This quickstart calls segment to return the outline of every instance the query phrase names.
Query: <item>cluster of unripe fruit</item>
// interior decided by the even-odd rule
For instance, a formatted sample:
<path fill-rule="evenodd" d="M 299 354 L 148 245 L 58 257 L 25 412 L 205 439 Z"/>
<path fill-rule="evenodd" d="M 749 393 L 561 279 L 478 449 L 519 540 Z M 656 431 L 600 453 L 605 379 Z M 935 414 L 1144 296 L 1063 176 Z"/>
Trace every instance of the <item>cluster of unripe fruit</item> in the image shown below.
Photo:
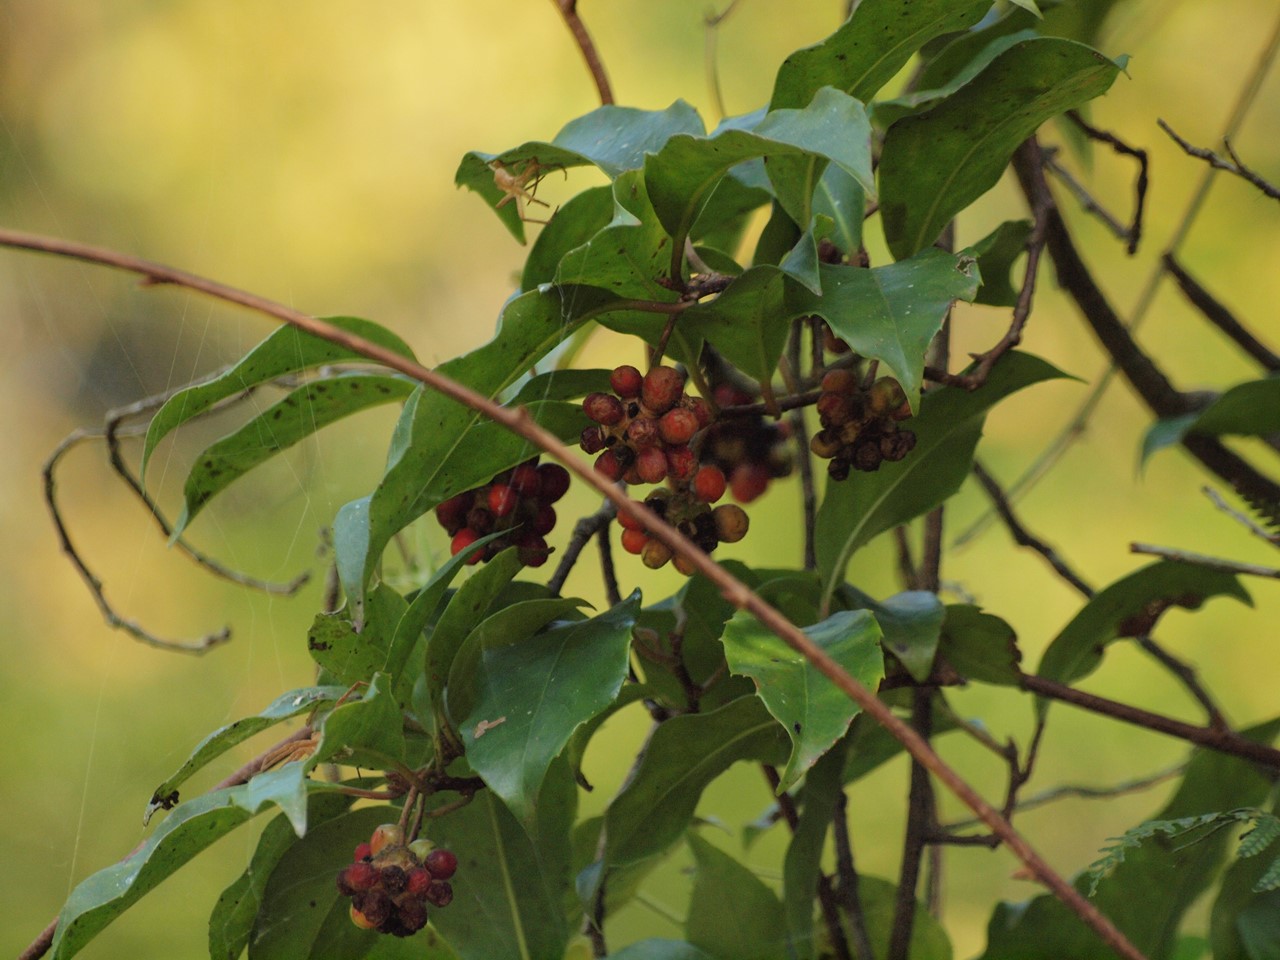
<path fill-rule="evenodd" d="M 745 512 L 736 504 L 725 504 L 712 508 L 711 504 L 722 497 L 727 485 L 723 473 L 715 465 L 705 465 L 698 470 L 691 484 L 678 486 L 673 489 L 661 488 L 650 493 L 642 503 L 688 537 L 706 553 L 712 553 L 721 542 L 733 543 L 743 539 L 748 529 L 749 521 Z M 676 569 L 687 576 L 695 572 L 692 565 L 684 556 L 677 556 L 662 542 L 651 537 L 642 525 L 625 513 L 620 513 L 618 519 L 623 530 L 621 540 L 624 550 L 640 555 L 647 568 L 658 569 L 673 560 Z"/>
<path fill-rule="evenodd" d="M 369 841 L 356 847 L 353 862 L 338 873 L 337 886 L 340 893 L 351 899 L 350 918 L 357 926 L 401 937 L 407 937 L 421 930 L 427 922 L 427 905 L 444 908 L 453 900 L 453 891 L 449 880 L 456 872 L 457 858 L 451 851 L 434 848 L 430 841 L 421 838 L 405 845 L 403 829 L 398 824 L 385 824 L 375 829 Z"/>
<path fill-rule="evenodd" d="M 822 381 L 822 392 L 816 406 L 822 428 L 811 440 L 810 447 L 815 455 L 829 460 L 828 473 L 836 481 L 845 479 L 851 470 L 876 471 L 883 461 L 895 462 L 903 459 L 915 446 L 917 436 L 910 430 L 899 426 L 899 422 L 912 416 L 902 385 L 892 378 L 880 378 L 864 391 L 859 384 L 857 376 L 847 368 L 827 371 Z"/>
<path fill-rule="evenodd" d="M 567 492 L 570 482 L 569 472 L 557 464 L 538 465 L 536 457 L 510 470 L 500 473 L 485 486 L 461 493 L 439 504 L 435 511 L 436 518 L 452 538 L 451 553 L 457 554 L 485 536 L 502 530 L 508 533 L 491 541 L 468 560 L 469 565 L 491 559 L 507 547 L 516 546 L 521 563 L 534 568 L 544 564 L 551 551 L 544 539 L 556 524 L 556 513 L 552 506 Z"/>
<path fill-rule="evenodd" d="M 772 479 L 788 476 L 794 467 L 787 443 L 791 436 L 790 427 L 785 421 L 769 419 L 759 413 L 718 418 L 708 429 L 702 444 L 701 455 L 702 462 L 716 464 L 726 476 L 732 496 L 741 503 L 749 503 L 764 493 Z M 717 384 L 712 393 L 718 406 L 724 408 L 752 403 L 756 399 L 728 382 Z"/>

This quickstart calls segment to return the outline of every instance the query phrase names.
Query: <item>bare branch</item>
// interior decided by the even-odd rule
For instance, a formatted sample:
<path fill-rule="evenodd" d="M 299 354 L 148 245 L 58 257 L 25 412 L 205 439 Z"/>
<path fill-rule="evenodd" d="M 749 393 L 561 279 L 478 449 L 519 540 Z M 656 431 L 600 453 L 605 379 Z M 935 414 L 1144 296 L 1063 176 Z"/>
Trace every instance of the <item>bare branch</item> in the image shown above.
<path fill-rule="evenodd" d="M 1127 240 L 1127 252 L 1130 256 L 1135 253 L 1142 234 L 1143 215 L 1149 182 L 1148 175 L 1148 155 L 1146 151 L 1129 145 L 1112 133 L 1095 128 L 1084 120 L 1077 110 L 1070 110 L 1067 115 L 1086 136 L 1093 140 L 1109 145 L 1117 153 L 1135 158 L 1139 165 L 1139 171 L 1135 181 L 1135 201 L 1133 218 L 1129 228 L 1122 228 L 1121 238 Z"/>
<path fill-rule="evenodd" d="M 577 0 L 551 0 L 562 16 L 582 54 L 595 84 L 602 105 L 610 105 L 615 102 L 605 68 L 592 39 L 577 11 Z"/>
<path fill-rule="evenodd" d="M 1230 573 L 1276 579 L 1280 579 L 1280 569 L 1219 558 L 1171 547 L 1166 547 L 1135 542 L 1129 545 L 1132 553 L 1157 556 L 1174 561 Z"/>
<path fill-rule="evenodd" d="M 1157 123 L 1163 131 L 1173 139 L 1183 151 L 1189 155 L 1206 161 L 1211 167 L 1229 172 L 1247 181 L 1269 198 L 1280 200 L 1280 189 L 1243 164 L 1232 148 L 1228 137 L 1223 138 L 1224 147 L 1232 159 L 1227 161 L 1214 152 L 1207 149 L 1195 147 L 1179 135 L 1162 119 L 1157 119 Z"/>
<path fill-rule="evenodd" d="M 1253 336 L 1220 301 L 1215 298 L 1184 269 L 1172 253 L 1164 255 L 1162 262 L 1188 300 L 1213 324 L 1270 373 L 1280 371 L 1280 356 L 1269 349 Z"/>

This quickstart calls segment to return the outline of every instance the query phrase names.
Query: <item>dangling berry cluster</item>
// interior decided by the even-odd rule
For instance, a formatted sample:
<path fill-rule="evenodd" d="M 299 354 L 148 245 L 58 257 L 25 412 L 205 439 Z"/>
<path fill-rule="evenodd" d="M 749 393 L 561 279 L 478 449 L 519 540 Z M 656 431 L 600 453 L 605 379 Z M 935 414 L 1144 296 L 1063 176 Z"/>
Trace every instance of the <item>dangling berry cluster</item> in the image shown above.
<path fill-rule="evenodd" d="M 749 521 L 745 512 L 735 504 L 723 504 L 713 509 L 710 504 L 721 498 L 727 486 L 723 473 L 714 465 L 701 466 L 689 485 L 679 485 L 674 489 L 659 489 L 652 492 L 642 503 L 692 540 L 705 552 L 710 553 L 722 542 L 733 543 L 743 539 L 748 529 Z M 674 555 L 666 545 L 650 536 L 643 526 L 626 514 L 620 513 L 618 519 L 623 529 L 621 541 L 624 549 L 640 556 L 647 567 L 658 569 L 674 558 L 675 568 L 688 577 L 695 569 L 684 557 Z"/>
<path fill-rule="evenodd" d="M 444 908 L 453 900 L 453 891 L 449 879 L 456 873 L 457 857 L 448 850 L 434 849 L 429 840 L 417 840 L 406 846 L 402 829 L 396 824 L 385 824 L 375 829 L 369 842 L 360 844 L 355 850 L 353 862 L 338 873 L 337 886 L 342 895 L 351 898 L 350 917 L 357 926 L 405 938 L 422 929 L 427 921 L 427 905 Z"/>
<path fill-rule="evenodd" d="M 791 435 L 789 425 L 784 422 L 767 419 L 760 413 L 718 419 L 707 431 L 702 448 L 702 461 L 717 465 L 727 477 L 731 495 L 741 503 L 749 503 L 763 494 L 772 479 L 789 476 L 793 465 L 787 442 Z M 738 406 L 753 402 L 754 398 L 729 383 L 721 383 L 714 388 L 713 396 L 720 407 Z"/>
<path fill-rule="evenodd" d="M 523 564 L 532 567 L 544 565 L 551 551 L 544 537 L 555 527 L 556 513 L 552 506 L 567 492 L 570 481 L 569 472 L 557 464 L 538 464 L 535 458 L 514 468 L 499 474 L 485 486 L 461 493 L 439 504 L 435 509 L 436 518 L 452 538 L 451 553 L 457 554 L 481 538 L 496 531 L 510 531 L 507 535 L 496 538 L 468 559 L 470 564 L 489 560 L 508 547 L 514 545 Z"/>
<path fill-rule="evenodd" d="M 815 455 L 829 460 L 828 473 L 835 481 L 846 479 L 851 469 L 875 472 L 883 461 L 895 462 L 904 458 L 915 446 L 916 436 L 911 430 L 899 427 L 898 422 L 912 415 L 901 385 L 892 378 L 880 378 L 867 391 L 860 388 L 855 374 L 846 368 L 827 371 L 822 381 L 822 393 L 815 405 L 823 428 L 812 438 L 810 448 Z"/>
<path fill-rule="evenodd" d="M 703 399 L 684 394 L 684 378 L 675 368 L 659 365 L 643 375 L 634 366 L 622 365 L 613 371 L 609 379 L 614 393 L 592 393 L 583 400 L 584 413 L 597 425 L 585 429 L 581 436 L 581 449 L 590 454 L 598 454 L 594 468 L 610 481 L 623 480 L 629 484 L 658 483 L 669 478 L 677 483 L 688 482 L 698 469 L 698 459 L 689 445 L 695 434 L 710 423 L 710 409 Z"/>

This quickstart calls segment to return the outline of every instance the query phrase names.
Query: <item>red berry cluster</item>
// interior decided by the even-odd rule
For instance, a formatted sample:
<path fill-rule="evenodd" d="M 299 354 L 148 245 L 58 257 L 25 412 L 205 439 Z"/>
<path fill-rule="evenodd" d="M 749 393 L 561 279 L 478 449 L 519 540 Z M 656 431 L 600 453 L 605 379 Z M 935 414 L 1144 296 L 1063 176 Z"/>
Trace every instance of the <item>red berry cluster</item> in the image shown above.
<path fill-rule="evenodd" d="M 429 840 L 417 840 L 406 846 L 402 829 L 396 824 L 385 824 L 375 829 L 369 842 L 360 844 L 355 850 L 353 863 L 344 868 L 337 877 L 337 888 L 342 895 L 351 898 L 350 917 L 357 926 L 405 938 L 422 929 L 427 921 L 427 905 L 444 908 L 453 900 L 453 891 L 449 879 L 456 873 L 457 857 L 448 850 L 434 849 Z"/>
<path fill-rule="evenodd" d="M 761 413 L 719 418 L 708 430 L 702 448 L 702 460 L 717 465 L 727 477 L 731 495 L 741 503 L 748 503 L 763 495 L 771 480 L 789 475 L 792 469 L 792 459 L 786 444 L 791 435 L 789 425 L 784 422 L 766 419 Z M 728 383 L 721 383 L 714 388 L 713 396 L 720 408 L 750 404 L 755 398 Z"/>
<path fill-rule="evenodd" d="M 836 481 L 845 479 L 852 469 L 875 472 L 883 461 L 895 462 L 904 458 L 915 446 L 916 436 L 911 430 L 899 427 L 898 423 L 912 415 L 901 385 L 892 378 L 881 378 L 865 390 L 861 389 L 854 373 L 846 369 L 827 371 L 822 381 L 822 393 L 815 405 L 823 428 L 812 438 L 810 448 L 815 455 L 829 460 L 828 473 Z"/>
<path fill-rule="evenodd" d="M 713 509 L 710 505 L 722 496 L 727 486 L 723 473 L 714 464 L 700 467 L 691 484 L 653 491 L 642 503 L 692 540 L 705 552 L 710 553 L 722 542 L 735 543 L 745 537 L 749 524 L 747 514 L 735 504 L 723 504 Z M 662 542 L 652 538 L 643 526 L 626 514 L 620 513 L 618 520 L 623 529 L 621 541 L 624 550 L 640 555 L 647 568 L 658 569 L 674 558 L 675 568 L 688 577 L 695 570 L 684 557 L 677 556 Z"/>
<path fill-rule="evenodd" d="M 512 544 L 517 548 L 521 562 L 530 567 L 537 567 L 545 563 L 551 551 L 544 537 L 555 527 L 556 515 L 552 505 L 567 492 L 570 482 L 569 472 L 557 464 L 538 464 L 535 458 L 512 469 L 499 474 L 485 486 L 461 493 L 439 504 L 435 509 L 436 518 L 452 538 L 451 553 L 457 554 L 481 538 L 496 531 L 508 531 L 507 535 L 496 538 L 474 554 L 468 562 L 472 564 L 491 559 Z"/>
<path fill-rule="evenodd" d="M 703 399 L 684 394 L 684 378 L 674 367 L 658 365 L 643 375 L 634 366 L 622 365 L 611 372 L 610 381 L 614 393 L 592 393 L 583 400 L 584 413 L 597 425 L 585 429 L 581 436 L 581 448 L 589 454 L 599 454 L 594 468 L 610 481 L 622 480 L 630 484 L 657 483 L 669 478 L 678 483 L 688 483 L 697 471 L 700 462 L 689 445 L 695 434 L 711 422 L 710 408 Z"/>

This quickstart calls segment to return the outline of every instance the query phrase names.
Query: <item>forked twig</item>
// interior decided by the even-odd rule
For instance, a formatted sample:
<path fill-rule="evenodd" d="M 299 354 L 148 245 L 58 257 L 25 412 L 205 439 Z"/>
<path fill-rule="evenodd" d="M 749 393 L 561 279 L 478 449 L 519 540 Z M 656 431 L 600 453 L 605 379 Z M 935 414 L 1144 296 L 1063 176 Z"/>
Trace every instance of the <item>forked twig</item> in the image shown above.
<path fill-rule="evenodd" d="M 1280 200 L 1280 189 L 1252 170 L 1242 162 L 1232 147 L 1228 136 L 1223 136 L 1223 145 L 1232 160 L 1226 160 L 1216 153 L 1208 149 L 1195 147 L 1173 130 L 1171 126 L 1162 119 L 1157 119 L 1157 123 L 1163 131 L 1173 139 L 1183 151 L 1189 155 L 1206 161 L 1211 167 L 1231 173 L 1249 182 L 1269 198 Z"/>

